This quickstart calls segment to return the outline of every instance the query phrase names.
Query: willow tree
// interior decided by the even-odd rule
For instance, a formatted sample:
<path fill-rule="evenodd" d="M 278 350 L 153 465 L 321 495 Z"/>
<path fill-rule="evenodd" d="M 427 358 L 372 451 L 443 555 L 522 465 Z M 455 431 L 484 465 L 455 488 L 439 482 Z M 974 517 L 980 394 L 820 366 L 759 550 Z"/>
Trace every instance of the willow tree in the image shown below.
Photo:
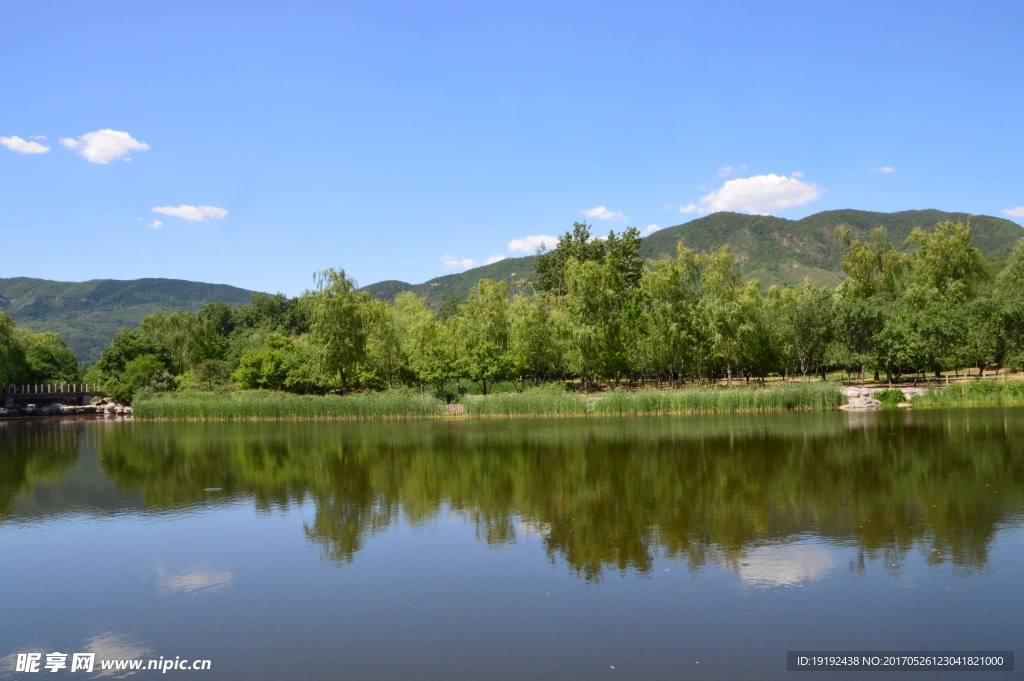
<path fill-rule="evenodd" d="M 991 277 L 982 253 L 972 242 L 971 226 L 960 223 L 942 222 L 937 224 L 931 233 L 919 227 L 914 229 L 906 240 L 906 245 L 918 247 L 910 261 L 911 277 L 914 287 L 924 294 L 960 301 L 972 300 L 975 296 L 979 285 Z"/>
<path fill-rule="evenodd" d="M 17 342 L 15 334 L 16 326 L 3 310 L 0 310 L 0 390 L 5 390 L 8 384 L 17 380 L 21 380 L 21 370 L 25 362 L 24 353 L 21 347 Z"/>
<path fill-rule="evenodd" d="M 570 349 L 570 362 L 583 381 L 585 390 L 589 390 L 590 378 L 617 375 L 622 369 L 625 362 L 621 312 L 630 292 L 622 269 L 613 254 L 608 254 L 602 262 L 592 261 L 580 262 L 570 258 L 565 271 L 567 294 L 564 298 Z"/>
<path fill-rule="evenodd" d="M 644 273 L 640 284 L 645 306 L 642 322 L 645 332 L 642 343 L 642 354 L 645 364 L 659 374 L 666 371 L 677 376 L 681 386 L 685 371 L 696 363 L 697 351 L 704 341 L 705 331 L 700 304 L 701 272 L 705 259 L 679 243 L 675 257 L 655 261 L 651 269 Z"/>
<path fill-rule="evenodd" d="M 398 322 L 396 307 L 374 298 L 365 298 L 364 318 L 368 329 L 366 355 L 361 382 L 365 385 L 370 382 L 379 385 L 386 384 L 389 389 L 394 387 L 395 380 L 408 363 L 403 351 L 402 328 Z"/>
<path fill-rule="evenodd" d="M 461 356 L 464 374 L 482 384 L 483 394 L 487 394 L 487 383 L 510 378 L 515 367 L 511 349 L 511 329 L 508 300 L 509 288 L 508 283 L 482 279 L 471 290 L 454 321 L 462 348 Z"/>
<path fill-rule="evenodd" d="M 340 269 L 329 268 L 315 274 L 316 289 L 306 295 L 310 314 L 310 335 L 316 358 L 318 369 L 327 376 L 337 377 L 341 385 L 343 394 L 347 393 L 349 377 L 366 355 L 367 336 L 366 311 L 368 294 L 357 290 L 357 284 Z"/>
<path fill-rule="evenodd" d="M 741 360 L 743 349 L 741 344 L 745 320 L 743 302 L 750 302 L 741 298 L 743 283 L 741 278 L 734 270 L 735 256 L 728 249 L 727 244 L 709 255 L 702 283 L 702 301 L 710 335 L 713 341 L 712 360 L 725 367 L 727 376 L 727 386 L 732 386 L 733 370 Z"/>
<path fill-rule="evenodd" d="M 536 386 L 542 376 L 551 374 L 559 367 L 562 348 L 555 320 L 556 311 L 550 295 L 544 294 L 534 294 L 529 296 L 518 295 L 514 297 L 510 310 L 513 356 L 518 367 L 531 376 L 533 382 Z"/>
<path fill-rule="evenodd" d="M 407 360 L 409 369 L 422 389 L 424 383 L 434 385 L 439 392 L 455 373 L 455 348 L 454 338 L 449 326 L 438 319 L 438 315 L 431 311 L 424 299 L 407 290 L 395 298 L 395 309 L 396 321 L 402 343 L 402 352 Z"/>
<path fill-rule="evenodd" d="M 812 370 L 817 371 L 824 364 L 825 354 L 835 335 L 835 321 L 833 292 L 813 282 L 810 278 L 806 278 L 798 287 L 782 289 L 779 293 L 779 304 L 775 309 L 780 318 L 780 324 L 785 346 L 790 355 L 789 359 L 805 377 Z"/>

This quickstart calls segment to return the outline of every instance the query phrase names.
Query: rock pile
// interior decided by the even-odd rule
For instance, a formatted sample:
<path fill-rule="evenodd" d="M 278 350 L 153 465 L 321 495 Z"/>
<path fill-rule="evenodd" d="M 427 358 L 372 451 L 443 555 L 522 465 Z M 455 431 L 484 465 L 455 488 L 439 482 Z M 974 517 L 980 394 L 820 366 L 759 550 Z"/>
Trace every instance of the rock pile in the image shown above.
<path fill-rule="evenodd" d="M 0 407 L 0 418 L 65 416 L 70 415 L 105 415 L 113 417 L 118 416 L 130 416 L 133 411 L 132 407 L 120 405 L 107 398 L 103 398 L 99 403 L 84 406 L 72 405 L 52 404 L 37 406 L 33 404 L 22 406 Z"/>
<path fill-rule="evenodd" d="M 882 403 L 873 397 L 874 393 L 885 388 L 847 387 L 844 391 L 849 402 L 839 408 L 843 410 L 854 411 L 861 411 L 876 410 L 882 408 Z M 896 388 L 902 392 L 905 400 L 896 406 L 907 409 L 911 406 L 910 401 L 914 395 L 927 393 L 927 388 L 913 387 L 900 387 Z"/>
<path fill-rule="evenodd" d="M 881 409 L 882 404 L 879 400 L 872 398 L 872 389 L 864 388 L 850 387 L 845 389 L 848 403 L 839 407 L 841 410 L 854 411 L 864 411 Z"/>

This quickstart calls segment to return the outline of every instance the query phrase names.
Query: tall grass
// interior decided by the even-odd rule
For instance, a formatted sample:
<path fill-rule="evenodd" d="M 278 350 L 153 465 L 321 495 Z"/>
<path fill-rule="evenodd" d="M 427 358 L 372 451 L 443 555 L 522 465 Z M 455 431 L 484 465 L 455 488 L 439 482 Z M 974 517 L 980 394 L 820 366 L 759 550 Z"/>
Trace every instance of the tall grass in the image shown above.
<path fill-rule="evenodd" d="M 695 388 L 678 390 L 642 391 L 637 392 L 615 391 L 594 400 L 591 411 L 596 414 L 619 415 L 748 412 L 778 411 L 800 409 L 825 409 L 838 407 L 845 402 L 836 384 L 824 382 L 799 382 L 765 388 Z"/>
<path fill-rule="evenodd" d="M 526 416 L 580 416 L 588 414 L 588 399 L 583 395 L 548 389 L 532 389 L 522 393 L 497 393 L 484 396 L 467 396 L 462 398 L 466 415 L 473 416 L 503 416 L 507 417 Z"/>
<path fill-rule="evenodd" d="M 362 419 L 435 416 L 443 411 L 443 403 L 435 397 L 407 391 L 371 392 L 350 395 L 343 397 L 332 395 L 323 396 L 303 395 L 272 391 L 246 391 L 232 394 L 175 393 L 158 396 L 133 405 L 135 418 L 149 420 L 262 420 L 285 419 Z"/>
<path fill-rule="evenodd" d="M 696 388 L 677 390 L 617 391 L 595 395 L 568 392 L 550 387 L 525 391 L 462 397 L 465 416 L 490 417 L 654 415 L 663 414 L 695 414 L 835 408 L 844 402 L 836 384 L 808 381 L 765 388 Z M 231 394 L 171 393 L 136 402 L 134 416 L 141 420 L 234 420 L 414 418 L 446 415 L 444 402 L 436 397 L 403 390 L 376 393 L 370 392 L 345 396 L 312 396 L 270 391 L 248 391 Z"/>
<path fill-rule="evenodd" d="M 1017 405 L 1024 404 L 1024 381 L 1014 381 L 978 380 L 955 385 L 914 396 L 910 403 L 916 407 L 995 405 Z"/>

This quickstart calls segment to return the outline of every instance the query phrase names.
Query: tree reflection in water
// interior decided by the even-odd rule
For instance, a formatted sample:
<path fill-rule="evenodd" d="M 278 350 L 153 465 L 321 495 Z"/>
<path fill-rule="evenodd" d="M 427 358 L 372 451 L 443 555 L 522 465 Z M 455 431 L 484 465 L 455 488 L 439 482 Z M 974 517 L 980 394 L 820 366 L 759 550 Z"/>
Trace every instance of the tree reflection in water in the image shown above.
<path fill-rule="evenodd" d="M 371 535 L 401 522 L 422 526 L 443 514 L 454 513 L 475 522 L 480 540 L 496 546 L 516 541 L 524 533 L 538 534 L 551 560 L 562 559 L 579 575 L 593 581 L 609 570 L 647 572 L 659 556 L 684 560 L 693 570 L 713 560 L 756 582 L 830 569 L 819 557 L 794 553 L 794 565 L 774 566 L 762 547 L 792 543 L 809 536 L 858 548 L 850 569 L 861 570 L 865 561 L 880 558 L 896 570 L 907 552 L 917 549 L 933 564 L 949 561 L 959 570 L 980 569 L 999 526 L 1019 519 L 1024 493 L 1024 410 L 882 412 L 866 416 L 822 413 L 616 419 L 474 420 L 392 422 L 136 423 L 106 430 L 98 440 L 105 474 L 122 490 L 141 490 L 151 509 L 175 510 L 220 499 L 250 498 L 266 513 L 312 500 L 317 510 L 304 531 L 329 562 L 350 562 Z M 41 448 L 26 441 L 13 444 L 18 453 L 3 463 L 5 479 L 23 486 L 33 470 L 56 471 L 73 450 L 55 440 Z"/>

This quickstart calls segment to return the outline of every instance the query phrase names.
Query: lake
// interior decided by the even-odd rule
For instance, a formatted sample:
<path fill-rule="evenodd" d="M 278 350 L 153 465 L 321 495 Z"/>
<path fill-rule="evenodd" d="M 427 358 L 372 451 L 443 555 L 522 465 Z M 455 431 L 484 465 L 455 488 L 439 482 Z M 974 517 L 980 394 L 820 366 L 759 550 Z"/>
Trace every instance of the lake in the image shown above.
<path fill-rule="evenodd" d="M 287 679 L 778 679 L 794 677 L 786 668 L 788 650 L 1014 650 L 1024 634 L 1024 408 L 860 412 L 819 412 L 677 417 L 351 422 L 171 423 L 78 421 L 0 422 L 0 678 L 35 678 L 15 671 L 18 654 L 96 652 L 95 676 L 146 678 Z M 210 659 L 210 671 L 100 671 L 100 659 Z M 877 672 L 869 678 L 930 678 L 929 673 Z M 796 678 L 851 678 L 840 671 L 796 674 Z"/>

